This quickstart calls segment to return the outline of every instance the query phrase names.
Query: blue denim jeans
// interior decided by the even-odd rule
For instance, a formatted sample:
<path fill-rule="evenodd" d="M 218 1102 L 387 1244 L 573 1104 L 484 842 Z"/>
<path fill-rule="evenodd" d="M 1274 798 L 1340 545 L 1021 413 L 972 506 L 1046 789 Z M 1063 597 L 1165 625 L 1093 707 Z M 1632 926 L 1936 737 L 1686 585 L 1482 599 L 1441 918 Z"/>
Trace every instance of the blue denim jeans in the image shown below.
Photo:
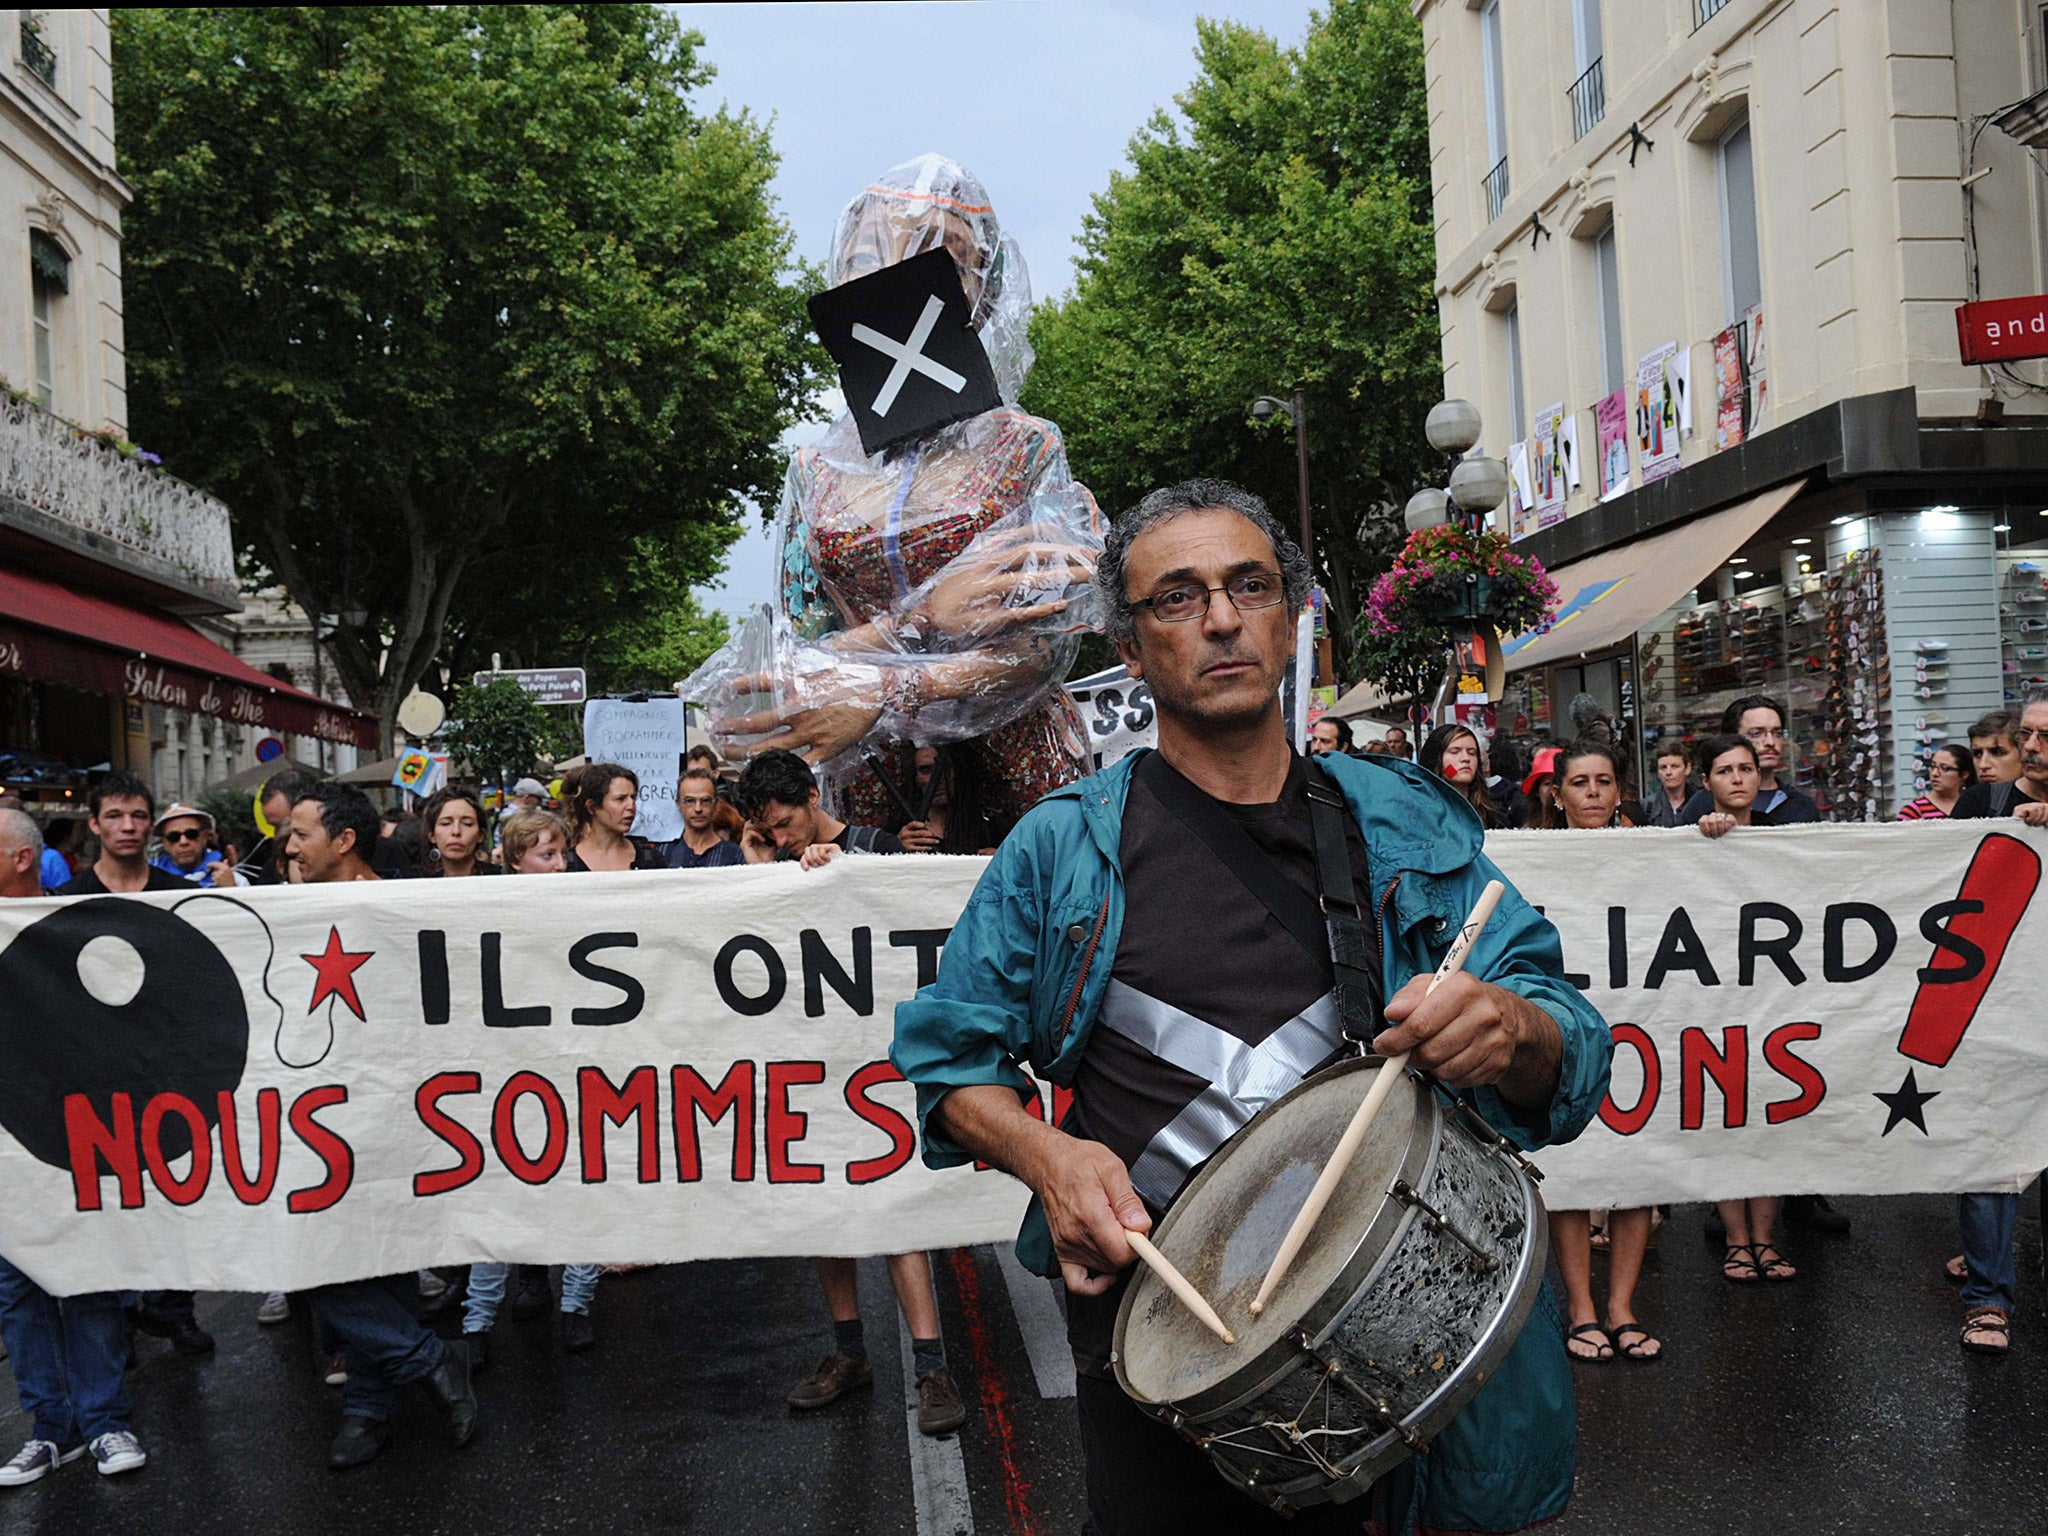
<path fill-rule="evenodd" d="M 468 1333 L 485 1332 L 492 1327 L 504 1298 L 510 1266 L 504 1263 L 479 1263 L 471 1264 L 464 1314 L 464 1331 Z M 585 1264 L 565 1266 L 559 1308 L 566 1313 L 589 1314 L 602 1266 Z"/>
<path fill-rule="evenodd" d="M 1965 1308 L 1996 1307 L 2010 1313 L 2014 1308 L 2015 1286 L 2014 1240 L 2019 1198 L 2016 1194 L 1963 1194 L 1958 1197 L 1959 1224 L 1967 1271 L 1960 1296 Z"/>
<path fill-rule="evenodd" d="M 52 1297 L 11 1264 L 0 1257 L 0 1337 L 5 1339 L 23 1411 L 33 1417 L 33 1436 L 67 1449 L 106 1433 L 130 1428 L 130 1406 L 123 1379 L 127 1353 L 127 1328 L 120 1293 L 93 1293 L 63 1298 Z"/>
<path fill-rule="evenodd" d="M 306 1293 L 318 1326 L 341 1340 L 348 1378 L 343 1394 L 343 1413 L 383 1421 L 395 1410 L 398 1388 L 432 1373 L 444 1356 L 442 1339 L 422 1325 L 416 1316 L 417 1272 L 410 1270 L 403 1275 L 319 1286 Z"/>

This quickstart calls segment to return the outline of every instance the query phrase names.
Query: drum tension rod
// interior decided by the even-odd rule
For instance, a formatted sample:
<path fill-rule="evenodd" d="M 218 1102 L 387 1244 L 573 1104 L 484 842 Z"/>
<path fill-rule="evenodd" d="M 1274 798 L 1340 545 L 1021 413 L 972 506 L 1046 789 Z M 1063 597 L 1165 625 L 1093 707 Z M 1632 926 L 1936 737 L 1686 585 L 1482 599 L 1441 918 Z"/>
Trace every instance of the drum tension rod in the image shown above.
<path fill-rule="evenodd" d="M 1493 1254 L 1484 1249 L 1471 1237 L 1438 1211 L 1403 1178 L 1395 1182 L 1390 1192 L 1394 1198 L 1422 1213 L 1423 1219 L 1434 1229 L 1443 1231 L 1467 1249 L 1482 1266 L 1489 1269 L 1496 1267 L 1497 1261 Z"/>
<path fill-rule="evenodd" d="M 1535 1183 L 1540 1183 L 1544 1177 L 1542 1171 L 1526 1159 L 1520 1150 L 1494 1129 L 1467 1100 L 1434 1085 L 1466 1128 L 1494 1151 L 1508 1158 Z"/>

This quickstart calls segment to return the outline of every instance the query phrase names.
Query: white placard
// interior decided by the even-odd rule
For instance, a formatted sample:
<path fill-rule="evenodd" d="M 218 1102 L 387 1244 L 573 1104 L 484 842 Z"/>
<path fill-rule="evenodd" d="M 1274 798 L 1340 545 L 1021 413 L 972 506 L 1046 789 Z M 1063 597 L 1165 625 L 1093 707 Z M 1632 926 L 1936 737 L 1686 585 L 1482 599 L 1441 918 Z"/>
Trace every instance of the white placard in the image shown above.
<path fill-rule="evenodd" d="M 655 842 L 670 842 L 682 835 L 683 829 L 676 793 L 681 759 L 686 747 L 686 705 L 680 698 L 658 697 L 640 701 L 592 698 L 583 705 L 584 752 L 589 763 L 610 762 L 632 769 L 639 778 L 639 800 L 632 835 Z"/>

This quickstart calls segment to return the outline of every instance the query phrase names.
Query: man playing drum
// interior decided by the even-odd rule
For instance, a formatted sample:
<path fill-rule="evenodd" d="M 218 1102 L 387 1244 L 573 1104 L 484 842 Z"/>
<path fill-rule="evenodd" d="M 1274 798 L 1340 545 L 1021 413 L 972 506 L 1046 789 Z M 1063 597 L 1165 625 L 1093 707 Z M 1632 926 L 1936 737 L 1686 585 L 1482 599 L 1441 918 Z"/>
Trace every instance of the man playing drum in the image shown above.
<path fill-rule="evenodd" d="M 898 1009 L 892 1060 L 916 1086 L 927 1162 L 937 1168 L 980 1158 L 1018 1176 L 1036 1195 L 1018 1242 L 1020 1260 L 1066 1283 L 1091 1527 L 1096 1533 L 1514 1531 L 1558 1516 L 1572 1487 L 1576 1417 L 1559 1313 L 1547 1293 L 1494 1376 L 1432 1442 L 1357 1502 L 1317 1508 L 1287 1522 L 1221 1480 L 1198 1448 L 1125 1397 L 1110 1371 L 1111 1333 L 1135 1255 L 1126 1232 L 1149 1232 L 1189 1179 L 1257 1112 L 1320 1067 L 1356 1053 L 1342 1021 L 1384 1055 L 1406 1051 L 1515 1147 L 1528 1150 L 1576 1137 L 1606 1094 L 1611 1044 L 1603 1019 L 1563 977 L 1557 932 L 1510 888 L 1465 963 L 1424 1001 L 1427 982 L 1495 868 L 1483 855 L 1478 818 L 1431 776 L 1389 756 L 1320 758 L 1324 780 L 1290 749 L 1277 695 L 1310 579 L 1307 560 L 1254 496 L 1219 481 L 1195 480 L 1152 493 L 1111 532 L 1097 577 L 1113 640 L 1156 700 L 1159 747 L 1045 797 L 1006 839 L 950 936 L 937 981 Z M 1310 793 L 1335 785 L 1356 907 L 1321 884 Z M 1323 896 L 1364 917 L 1342 972 L 1333 966 Z M 1023 1064 L 1074 1095 L 1059 1130 L 1039 1119 Z M 1321 812 L 1327 858 L 1337 824 Z"/>

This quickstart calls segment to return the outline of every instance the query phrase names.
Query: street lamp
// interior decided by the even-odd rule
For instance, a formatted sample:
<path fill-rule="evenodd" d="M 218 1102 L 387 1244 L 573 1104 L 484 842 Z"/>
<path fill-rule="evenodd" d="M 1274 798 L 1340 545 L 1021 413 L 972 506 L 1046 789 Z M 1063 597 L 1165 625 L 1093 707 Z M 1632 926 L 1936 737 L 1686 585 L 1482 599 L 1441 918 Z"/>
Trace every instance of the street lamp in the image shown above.
<path fill-rule="evenodd" d="M 1294 425 L 1297 449 L 1298 499 L 1301 547 L 1305 557 L 1312 559 L 1308 453 L 1306 438 L 1305 387 L 1298 386 L 1293 390 L 1291 402 L 1268 395 L 1258 397 L 1249 408 L 1253 419 L 1262 423 L 1279 414 L 1285 414 Z"/>
<path fill-rule="evenodd" d="M 1410 498 L 1404 510 L 1404 524 L 1410 533 L 1420 532 L 1426 529 L 1442 526 L 1449 521 L 1448 498 L 1444 490 L 1426 487 Z"/>

